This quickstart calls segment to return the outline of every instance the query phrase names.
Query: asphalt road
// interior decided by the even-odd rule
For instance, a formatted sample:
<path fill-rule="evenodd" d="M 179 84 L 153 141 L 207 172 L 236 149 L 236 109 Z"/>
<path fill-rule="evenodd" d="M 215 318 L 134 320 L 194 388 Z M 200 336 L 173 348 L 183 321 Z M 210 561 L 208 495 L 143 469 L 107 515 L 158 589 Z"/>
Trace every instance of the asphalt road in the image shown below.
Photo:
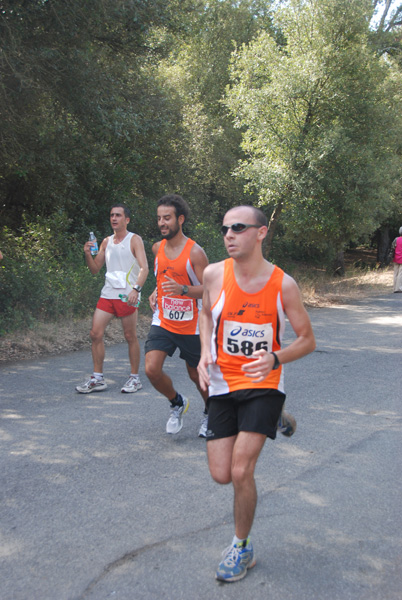
<path fill-rule="evenodd" d="M 240 583 L 218 584 L 213 577 L 222 552 L 233 537 L 232 488 L 213 483 L 206 465 L 205 441 L 196 437 L 203 405 L 177 356 L 166 363 L 179 390 L 191 398 L 183 430 L 176 437 L 164 434 L 169 405 L 143 377 L 143 391 L 128 395 L 119 393 L 127 375 L 126 347 L 124 343 L 107 349 L 105 373 L 110 388 L 100 394 L 77 395 L 73 387 L 84 380 L 92 368 L 89 351 L 0 366 L 0 536 L 0 600 L 184 600 L 237 598 L 259 600 L 400 600 L 402 596 L 402 401 L 402 295 L 390 294 L 352 304 L 310 311 L 317 342 L 315 353 L 286 367 L 287 407 L 297 418 L 299 428 L 292 439 L 268 440 L 257 466 L 258 506 L 252 533 L 258 564 Z M 286 341 L 293 339 L 288 325 Z"/>

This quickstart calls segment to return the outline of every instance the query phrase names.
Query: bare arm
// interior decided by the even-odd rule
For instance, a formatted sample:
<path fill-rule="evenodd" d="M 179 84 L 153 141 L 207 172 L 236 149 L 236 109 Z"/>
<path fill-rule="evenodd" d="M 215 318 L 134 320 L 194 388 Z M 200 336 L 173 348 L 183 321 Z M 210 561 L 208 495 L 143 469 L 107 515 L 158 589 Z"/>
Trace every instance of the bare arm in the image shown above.
<path fill-rule="evenodd" d="M 314 351 L 316 346 L 315 339 L 310 320 L 307 312 L 303 305 L 299 288 L 293 278 L 285 274 L 283 284 L 283 292 L 284 310 L 297 337 L 291 344 L 277 353 L 278 358 L 281 363 L 286 363 L 294 361 Z"/>
<path fill-rule="evenodd" d="M 154 290 L 152 293 L 149 297 L 149 302 L 152 312 L 155 312 L 156 308 L 157 296 L 157 288 L 156 286 Z M 155 257 L 156 257 L 161 242 L 160 241 L 153 244 L 152 251 Z"/>
<path fill-rule="evenodd" d="M 147 258 L 142 238 L 138 235 L 134 234 L 131 239 L 131 250 L 138 262 L 140 269 L 137 280 L 137 285 L 141 287 L 145 284 L 149 271 Z M 139 292 L 137 290 L 133 289 L 128 296 L 127 303 L 130 305 L 136 305 L 138 301 Z"/>
<path fill-rule="evenodd" d="M 213 332 L 213 321 L 211 308 L 217 299 L 222 286 L 223 276 L 223 262 L 210 265 L 205 268 L 203 275 L 203 286 L 202 309 L 200 313 L 199 328 L 200 326 L 201 357 L 197 368 L 198 372 L 200 385 L 203 390 L 207 390 L 210 382 L 208 368 L 213 363 L 211 352 L 211 340 Z"/>
<path fill-rule="evenodd" d="M 316 345 L 314 335 L 309 317 L 303 305 L 299 289 L 295 281 L 289 276 L 285 274 L 283 282 L 282 292 L 285 312 L 294 331 L 297 337 L 290 345 L 276 352 L 278 359 L 281 364 L 292 362 L 308 354 L 314 350 Z M 264 350 L 258 350 L 251 355 L 256 359 L 249 364 L 242 366 L 246 376 L 251 378 L 256 383 L 264 380 L 272 369 L 274 362 L 274 358 L 272 354 L 268 353 Z"/>
<path fill-rule="evenodd" d="M 211 266 L 204 271 L 204 286 L 202 308 L 199 318 L 200 337 L 201 345 L 201 354 L 199 363 L 197 368 L 200 386 L 205 391 L 207 390 L 210 383 L 208 367 L 212 362 L 212 358 L 210 350 L 211 339 L 213 328 L 213 323 L 211 310 L 210 291 L 209 293 L 210 283 Z"/>
<path fill-rule="evenodd" d="M 105 252 L 109 238 L 105 238 L 102 242 L 99 248 L 98 254 L 94 256 L 91 255 L 91 249 L 93 242 L 89 241 L 84 244 L 84 252 L 87 265 L 90 271 L 93 275 L 97 274 L 105 263 Z"/>

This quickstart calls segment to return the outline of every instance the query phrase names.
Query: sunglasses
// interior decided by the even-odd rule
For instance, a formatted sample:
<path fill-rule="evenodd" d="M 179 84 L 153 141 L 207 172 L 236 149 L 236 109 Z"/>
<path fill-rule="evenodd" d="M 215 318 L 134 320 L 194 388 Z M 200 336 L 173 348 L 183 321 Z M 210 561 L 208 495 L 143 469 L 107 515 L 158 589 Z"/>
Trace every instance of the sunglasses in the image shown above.
<path fill-rule="evenodd" d="M 228 232 L 229 228 L 230 229 L 235 233 L 240 233 L 244 231 L 249 228 L 259 228 L 262 226 L 257 224 L 251 224 L 235 223 L 229 226 L 223 225 L 220 230 L 222 235 L 225 236 Z"/>

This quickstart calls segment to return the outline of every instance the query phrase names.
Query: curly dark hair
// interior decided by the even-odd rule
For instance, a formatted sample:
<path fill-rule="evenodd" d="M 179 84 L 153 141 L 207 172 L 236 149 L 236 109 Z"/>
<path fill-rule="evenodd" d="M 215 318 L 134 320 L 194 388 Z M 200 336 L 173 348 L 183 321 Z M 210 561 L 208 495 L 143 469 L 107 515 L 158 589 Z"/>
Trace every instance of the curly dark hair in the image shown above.
<path fill-rule="evenodd" d="M 158 200 L 157 206 L 170 206 L 174 207 L 176 216 L 177 219 L 181 215 L 185 216 L 185 221 L 187 221 L 191 212 L 187 203 L 180 195 L 176 194 L 169 194 L 165 195 Z"/>

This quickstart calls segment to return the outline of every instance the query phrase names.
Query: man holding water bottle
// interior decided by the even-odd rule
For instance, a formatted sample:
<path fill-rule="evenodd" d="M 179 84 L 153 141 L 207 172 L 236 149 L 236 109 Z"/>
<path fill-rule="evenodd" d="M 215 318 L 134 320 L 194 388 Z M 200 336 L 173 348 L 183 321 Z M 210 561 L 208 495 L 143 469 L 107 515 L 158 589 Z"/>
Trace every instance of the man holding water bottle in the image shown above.
<path fill-rule="evenodd" d="M 136 331 L 137 327 L 138 307 L 141 295 L 141 291 L 149 272 L 147 259 L 142 238 L 136 234 L 127 231 L 127 227 L 130 220 L 130 210 L 123 204 L 116 204 L 110 210 L 110 222 L 114 233 L 103 240 L 96 255 L 96 240 L 90 240 L 84 244 L 84 252 L 87 265 L 92 274 L 97 274 L 106 262 L 105 283 L 95 310 L 90 335 L 92 342 L 92 353 L 94 370 L 89 380 L 75 388 L 78 393 L 86 393 L 105 390 L 107 386 L 103 374 L 103 366 L 105 354 L 104 333 L 113 316 L 121 318 L 124 335 L 127 342 L 131 369 L 130 375 L 127 381 L 120 390 L 125 393 L 132 393 L 143 388 L 139 378 L 140 348 Z"/>

